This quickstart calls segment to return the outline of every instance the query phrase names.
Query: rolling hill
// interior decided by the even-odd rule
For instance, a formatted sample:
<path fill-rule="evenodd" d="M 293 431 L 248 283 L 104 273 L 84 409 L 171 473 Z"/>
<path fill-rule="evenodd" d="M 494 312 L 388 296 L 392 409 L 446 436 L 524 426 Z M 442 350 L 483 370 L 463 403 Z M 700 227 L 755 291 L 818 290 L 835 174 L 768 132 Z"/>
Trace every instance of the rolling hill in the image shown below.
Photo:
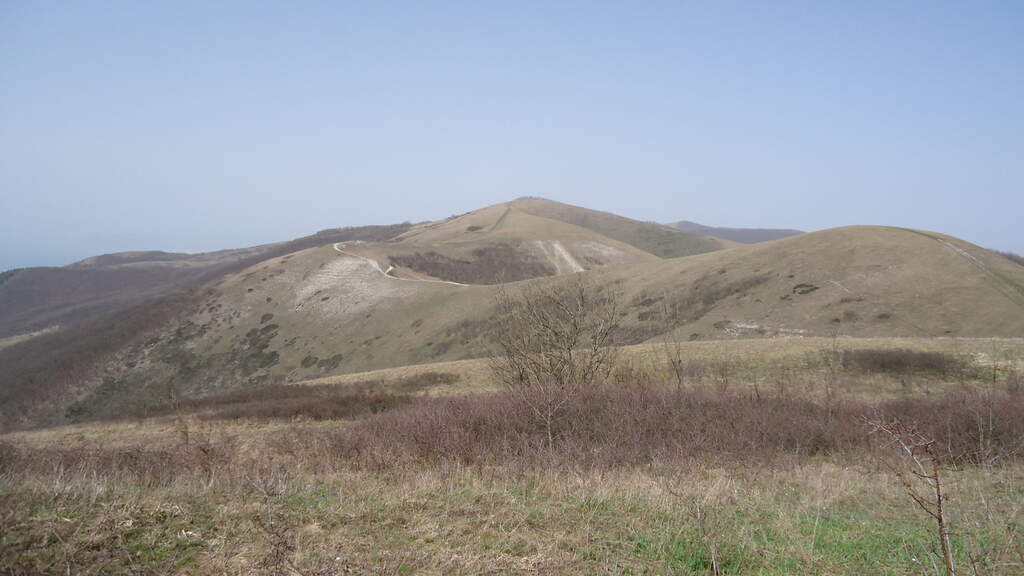
<path fill-rule="evenodd" d="M 510 205 L 526 213 L 572 224 L 592 230 L 606 236 L 629 244 L 662 258 L 675 258 L 714 251 L 734 245 L 731 241 L 685 232 L 675 228 L 652 222 L 641 222 L 606 212 L 592 210 L 539 198 L 525 197 L 513 201 Z"/>
<path fill-rule="evenodd" d="M 196 254 L 171 253 L 156 251 L 125 252 L 95 256 L 61 267 L 39 267 L 9 270 L 0 274 L 0 339 L 48 329 L 113 313 L 152 298 L 159 297 L 206 283 L 275 255 L 287 254 L 306 247 L 322 245 L 329 242 L 357 240 L 384 241 L 409 228 L 408 224 L 389 226 L 372 226 L 326 230 L 291 241 L 246 248 Z"/>
<path fill-rule="evenodd" d="M 269 250 L 270 246 L 195 255 L 154 252 L 135 252 L 101 255 L 62 267 L 43 267 L 9 270 L 0 284 L 0 338 L 47 328 L 111 312 L 153 297 L 200 283 L 235 265 L 250 263 Z"/>
<path fill-rule="evenodd" d="M 1019 336 L 1024 334 L 1024 267 L 951 237 L 891 228 L 855 227 L 820 232 L 768 243 L 683 258 L 602 267 L 585 273 L 593 283 L 620 291 L 624 307 L 618 343 L 631 344 L 653 340 L 669 330 L 682 340 L 785 336 Z M 111 367 L 98 395 L 75 406 L 85 416 L 117 408 L 118 402 L 145 402 L 175 394 L 186 396 L 238 386 L 316 378 L 331 374 L 477 357 L 487 354 L 496 286 L 466 286 L 389 278 L 364 259 L 343 255 L 329 246 L 309 249 L 247 269 L 206 290 L 186 320 L 126 354 L 127 363 Z M 572 281 L 562 276 L 511 285 Z"/>
<path fill-rule="evenodd" d="M 671 227 L 690 233 L 698 234 L 744 244 L 750 244 L 768 241 L 803 234 L 803 231 L 792 229 L 733 228 L 727 227 L 714 227 L 684 220 L 670 224 Z"/>
<path fill-rule="evenodd" d="M 58 330 L 0 349 L 1 412 L 6 426 L 110 416 L 121 410 L 243 386 L 296 381 L 384 368 L 481 357 L 489 351 L 496 290 L 511 269 L 525 278 L 507 285 L 512 291 L 535 284 L 572 282 L 579 272 L 588 282 L 619 294 L 623 305 L 618 344 L 652 342 L 669 332 L 681 340 L 822 336 L 1024 337 L 1024 266 L 967 242 L 935 233 L 887 227 L 846 227 L 668 259 L 640 248 L 646 238 L 674 238 L 649 225 L 589 211 L 575 211 L 552 202 L 529 199 L 490 207 L 441 221 L 395 229 L 391 239 L 327 235 L 283 249 L 154 305 L 94 320 L 88 330 L 110 345 L 84 355 L 74 331 Z M 86 359 L 56 372 L 44 352 Z M 689 243 L 711 246 L 705 238 L 687 235 L 675 240 L 677 250 Z M 425 253 L 443 264 L 431 268 L 422 262 Z M 47 360 L 28 365 L 25 356 Z"/>
<path fill-rule="evenodd" d="M 582 271 L 612 264 L 627 264 L 702 253 L 722 249 L 732 244 L 703 236 L 681 232 L 667 227 L 550 201 L 530 198 L 499 204 L 439 221 L 420 224 L 389 242 L 346 246 L 345 251 L 374 259 L 393 276 L 401 278 L 436 279 L 469 284 L 493 284 Z"/>

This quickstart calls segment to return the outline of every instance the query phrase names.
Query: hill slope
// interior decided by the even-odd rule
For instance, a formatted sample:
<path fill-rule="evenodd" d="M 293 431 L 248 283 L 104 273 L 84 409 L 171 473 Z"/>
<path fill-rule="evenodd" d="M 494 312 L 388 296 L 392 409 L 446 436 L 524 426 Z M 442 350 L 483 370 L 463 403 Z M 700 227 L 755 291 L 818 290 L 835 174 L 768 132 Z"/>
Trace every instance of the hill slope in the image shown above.
<path fill-rule="evenodd" d="M 684 220 L 670 224 L 669 226 L 686 232 L 718 238 L 744 244 L 758 243 L 803 234 L 803 231 L 791 229 L 732 228 L 726 227 L 714 227 Z"/>
<path fill-rule="evenodd" d="M 215 280 L 228 273 L 242 269 L 264 259 L 335 241 L 356 240 L 384 241 L 408 229 L 408 224 L 388 226 L 372 226 L 326 230 L 290 241 L 239 249 L 196 254 L 169 253 L 156 251 L 115 253 L 92 257 L 63 267 L 42 267 L 11 270 L 0 274 L 0 338 L 18 335 L 103 316 L 128 308 L 146 300 L 177 292 Z"/>
<path fill-rule="evenodd" d="M 360 242 L 346 250 L 378 260 L 385 269 L 392 267 L 394 276 L 489 284 L 567 273 L 612 264 L 636 263 L 663 257 L 700 253 L 725 247 L 721 241 L 676 231 L 666 227 L 544 200 L 524 199 L 483 209 L 440 221 L 417 225 L 373 226 L 328 230 L 288 242 L 201 254 L 181 254 L 152 251 L 109 254 L 89 258 L 64 267 L 17 269 L 0 274 L 0 339 L 18 336 L 105 315 L 134 306 L 143 301 L 206 283 L 265 259 L 335 242 Z"/>
<path fill-rule="evenodd" d="M 251 264 L 272 249 L 273 244 L 252 248 L 194 255 L 159 252 L 132 252 L 101 255 L 62 267 L 44 267 L 10 270 L 0 285 L 0 338 L 48 328 L 116 311 L 150 298 L 202 283 L 235 266 Z"/>
<path fill-rule="evenodd" d="M 857 226 L 828 230 L 676 261 L 662 271 L 640 266 L 610 270 L 602 282 L 621 280 L 635 299 L 656 299 L 662 295 L 675 315 L 670 319 L 680 333 L 697 338 L 729 337 L 754 334 L 784 334 L 825 335 L 833 332 L 851 336 L 1024 336 L 1024 268 L 970 243 L 939 234 L 887 227 Z"/>
<path fill-rule="evenodd" d="M 494 284 L 569 273 L 615 264 L 628 264 L 709 252 L 731 246 L 731 242 L 683 232 L 657 224 L 638 221 L 611 214 L 536 198 L 524 198 L 437 221 L 420 224 L 388 243 L 346 245 L 345 251 L 373 259 L 394 277 L 418 279 L 435 279 L 474 284 Z"/>
<path fill-rule="evenodd" d="M 781 336 L 1024 336 L 1024 267 L 965 242 L 937 234 L 883 227 L 848 227 L 684 258 L 603 267 L 584 273 L 593 283 L 620 291 L 625 309 L 618 341 L 625 344 L 648 341 L 670 330 L 683 339 Z M 115 409 L 126 402 L 145 403 L 174 394 L 198 394 L 218 389 L 283 380 L 296 381 L 333 374 L 482 356 L 487 352 L 496 286 L 462 286 L 389 277 L 367 261 L 324 246 L 267 261 L 226 278 L 197 297 L 187 317 L 161 335 L 124 352 L 123 362 L 110 364 L 103 383 L 74 408 L 74 414 L 89 416 Z M 520 283 L 571 282 L 571 278 L 561 276 Z"/>
<path fill-rule="evenodd" d="M 641 222 L 610 213 L 593 210 L 538 198 L 527 197 L 518 199 L 509 204 L 515 208 L 532 215 L 565 222 L 592 230 L 603 235 L 626 243 L 662 258 L 672 258 L 709 252 L 729 247 L 734 244 L 730 241 L 689 233 L 667 226 L 650 222 Z"/>
<path fill-rule="evenodd" d="M 346 245 L 345 250 L 374 259 L 394 276 L 402 278 L 437 279 L 473 284 L 493 284 L 576 272 L 600 266 L 658 260 L 656 256 L 632 245 L 603 235 L 591 229 L 521 211 L 514 202 L 492 206 L 444 220 L 417 225 L 391 242 L 370 244 Z"/>
<path fill-rule="evenodd" d="M 0 427 L 53 421 L 69 403 L 96 390 L 97 383 L 110 378 L 104 367 L 135 364 L 131 355 L 134 346 L 178 327 L 193 314 L 200 284 L 216 284 L 226 276 L 262 260 L 335 241 L 388 239 L 408 229 L 408 224 L 327 230 L 291 241 L 249 249 L 194 256 L 131 253 L 100 256 L 63 268 L 23 269 L 0 274 Z"/>

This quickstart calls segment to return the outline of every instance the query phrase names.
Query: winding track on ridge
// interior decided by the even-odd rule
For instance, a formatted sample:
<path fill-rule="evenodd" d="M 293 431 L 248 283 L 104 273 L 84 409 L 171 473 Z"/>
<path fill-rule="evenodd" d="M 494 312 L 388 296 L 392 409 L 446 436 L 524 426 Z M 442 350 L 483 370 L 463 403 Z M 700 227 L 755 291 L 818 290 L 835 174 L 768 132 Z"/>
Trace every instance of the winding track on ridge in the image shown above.
<path fill-rule="evenodd" d="M 438 280 L 418 279 L 400 278 L 389 275 L 386 271 L 382 269 L 380 265 L 376 260 L 342 250 L 340 246 L 347 243 L 345 242 L 333 243 L 334 250 L 346 256 L 363 260 L 367 262 L 384 277 L 394 281 L 416 282 L 439 283 L 465 287 L 470 285 L 452 281 Z"/>

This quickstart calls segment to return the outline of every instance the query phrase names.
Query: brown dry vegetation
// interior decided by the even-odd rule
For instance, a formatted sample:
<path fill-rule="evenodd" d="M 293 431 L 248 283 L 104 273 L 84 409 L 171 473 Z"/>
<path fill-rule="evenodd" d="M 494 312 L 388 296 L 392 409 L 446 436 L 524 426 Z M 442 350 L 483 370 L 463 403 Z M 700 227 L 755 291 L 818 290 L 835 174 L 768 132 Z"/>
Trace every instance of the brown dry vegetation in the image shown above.
<path fill-rule="evenodd" d="M 587 228 L 605 236 L 631 245 L 662 258 L 675 258 L 719 250 L 728 246 L 728 242 L 702 235 L 688 233 L 669 226 L 651 222 L 640 222 L 613 214 L 560 203 L 540 198 L 524 197 L 509 203 L 514 208 L 535 216 L 561 221 L 577 226 Z"/>
<path fill-rule="evenodd" d="M 861 228 L 835 230 L 674 260 L 602 267 L 583 273 L 596 284 L 622 290 L 625 314 L 615 343 L 651 342 L 670 332 L 681 340 L 785 335 L 912 336 L 1020 335 L 1023 309 L 1013 300 L 1010 285 L 997 281 L 942 242 L 957 246 L 984 263 L 987 268 L 1024 286 L 1016 265 L 951 239 L 930 237 L 904 230 Z M 329 247 L 298 254 L 286 263 L 271 262 L 226 281 L 206 302 L 205 312 L 189 316 L 198 330 L 178 338 L 171 334 L 147 355 L 157 360 L 130 370 L 128 390 L 141 389 L 134 381 L 156 389 L 188 382 L 190 394 L 259 381 L 296 380 L 438 361 L 451 361 L 485 356 L 493 325 L 495 287 L 460 287 L 390 280 L 375 272 L 366 278 L 365 294 L 350 294 L 346 283 L 333 282 L 314 288 L 310 283 L 342 257 Z M 238 337 L 265 326 L 258 322 L 267 313 L 280 328 L 260 354 L 276 355 L 277 363 L 256 363 L 257 371 L 247 376 L 242 370 L 253 365 L 231 356 L 243 344 Z M 306 356 L 329 358 L 338 354 L 344 359 L 329 370 L 301 365 Z M 296 293 L 323 291 L 296 312 Z M 837 250 L 850 251 L 849 263 L 836 256 Z M 358 297 L 359 307 L 348 308 L 349 299 Z M 462 235 L 468 222 L 454 221 Z"/>
<path fill-rule="evenodd" d="M 926 394 L 963 386 L 993 386 L 1024 373 L 1024 340 L 1012 339 L 805 338 L 720 341 L 677 341 L 667 338 L 652 343 L 618 348 L 618 365 L 613 376 L 617 381 L 676 384 L 680 377 L 687 386 L 734 390 L 743 390 L 814 396 L 820 395 L 824 381 L 832 377 L 845 396 L 876 400 L 899 397 L 911 393 Z M 502 384 L 494 375 L 490 360 L 480 359 L 416 365 L 313 379 L 302 384 L 329 384 L 352 385 L 368 380 L 387 382 L 398 381 L 427 372 L 444 372 L 459 376 L 457 383 L 428 389 L 433 396 L 500 390 Z M 888 355 L 890 350 L 903 350 L 896 355 L 906 359 L 882 365 L 884 369 L 864 370 L 858 362 L 841 363 L 841 357 Z M 912 370 L 918 355 L 938 355 L 949 369 L 943 373 Z"/>
<path fill-rule="evenodd" d="M 1006 360 L 1001 387 L 994 357 L 991 383 L 964 377 L 981 366 L 973 356 L 898 348 L 844 348 L 838 338 L 813 351 L 802 365 L 823 378 L 819 386 L 796 394 L 789 387 L 731 386 L 743 374 L 723 358 L 709 365 L 683 358 L 684 344 L 665 341 L 664 350 L 676 352 L 671 386 L 661 374 L 664 364 L 619 359 L 603 346 L 616 326 L 618 296 L 578 280 L 571 292 L 550 284 L 503 298 L 496 376 L 507 384 L 504 391 L 444 397 L 421 394 L 454 383 L 451 373 L 419 372 L 393 382 L 267 386 L 172 403 L 148 421 L 10 435 L 0 443 L 0 501 L 8 511 L 1 519 L 0 562 L 11 574 L 129 572 L 258 574 L 608 572 L 633 573 L 914 573 L 935 547 L 928 527 L 900 497 L 899 470 L 885 471 L 889 447 L 870 436 L 871 422 L 910 421 L 946 474 L 956 470 L 973 482 L 975 495 L 947 483 L 944 493 L 970 503 L 941 516 L 943 558 L 986 574 L 1011 573 L 1024 565 L 1020 539 L 1024 429 L 1024 398 L 1015 382 L 1016 360 Z M 961 381 L 942 395 L 917 394 L 908 386 L 898 399 L 878 400 L 849 393 L 838 377 L 842 371 L 855 378 L 903 375 Z M 851 488 L 832 481 L 852 470 L 872 478 Z M 711 372 L 713 386 L 700 385 L 699 372 Z"/>
<path fill-rule="evenodd" d="M 505 243 L 496 243 L 491 245 L 473 249 L 467 259 L 453 258 L 431 251 L 408 254 L 394 254 L 389 257 L 395 264 L 438 279 L 468 284 L 495 284 L 553 275 L 557 272 L 549 263 L 539 260 L 528 250 Z"/>
<path fill-rule="evenodd" d="M 184 399 L 120 412 L 109 418 L 119 420 L 148 418 L 173 415 L 195 415 L 206 420 L 239 419 L 289 419 L 332 420 L 345 419 L 381 412 L 411 403 L 419 393 L 433 387 L 452 384 L 458 380 L 456 375 L 434 372 L 425 372 L 389 383 L 367 380 L 344 386 L 325 384 L 301 386 L 275 384 L 242 388 L 223 393 Z"/>
<path fill-rule="evenodd" d="M 897 348 L 895 349 L 877 349 L 843 350 L 840 357 L 840 361 L 845 369 L 874 373 L 881 373 L 895 375 L 909 375 L 920 374 L 944 377 L 957 372 L 962 372 L 968 368 L 969 360 L 963 357 L 941 352 L 927 351 L 919 351 Z"/>
<path fill-rule="evenodd" d="M 649 267 L 616 268 L 516 287 L 521 298 L 484 302 L 498 290 L 400 282 L 410 292 L 349 316 L 329 316 L 349 278 L 329 266 L 338 254 L 318 249 L 250 269 L 195 297 L 159 301 L 142 316 L 95 324 L 86 339 L 84 324 L 0 350 L 0 379 L 16 383 L 0 416 L 27 424 L 48 408 L 72 405 L 84 419 L 118 415 L 119 420 L 0 436 L 0 572 L 15 574 L 101 574 L 590 573 L 643 574 L 940 573 L 940 562 L 980 575 L 1024 573 L 1024 435 L 1021 340 L 861 340 L 840 338 L 838 328 L 896 322 L 914 333 L 949 334 L 964 319 L 935 313 L 945 302 L 917 296 L 906 301 L 858 284 L 861 270 L 877 270 L 897 240 L 943 264 L 910 274 L 916 287 L 936 268 L 960 281 L 981 315 L 970 323 L 1004 322 L 996 333 L 1013 332 L 1021 273 L 999 259 L 972 260 L 946 238 L 910 231 L 845 229 L 824 236 L 861 242 L 838 271 L 824 242 L 797 238 Z M 905 495 L 907 474 L 891 465 L 892 442 L 873 433 L 885 422 L 904 422 L 930 454 L 936 485 L 940 468 L 949 515 L 940 514 L 942 557 L 938 555 L 934 527 Z M 500 349 L 489 378 L 466 377 L 484 361 L 415 367 L 291 386 L 286 380 L 327 374 L 340 366 L 392 366 L 408 360 L 408 346 L 431 348 L 434 357 L 463 358 L 487 339 Z M 86 389 L 114 349 L 129 350 L 127 364 L 149 356 L 151 371 Z M 807 333 L 830 328 L 833 338 L 716 343 L 684 342 L 711 333 Z M 304 317 L 284 298 L 311 274 L 325 284 L 309 295 Z M 621 233 L 622 218 L 577 211 L 569 216 Z M 630 227 L 631 240 L 660 245 L 665 230 Z M 373 271 L 373 282 L 349 300 L 379 296 L 390 280 Z M 148 334 L 184 312 L 161 347 Z M 472 214 L 449 219 L 460 234 L 481 223 Z M 436 223 L 415 229 L 421 238 L 450 233 Z M 261 386 L 237 387 L 227 366 Z M 559 218 L 564 207 L 522 201 Z M 321 344 L 299 343 L 320 329 L 330 333 Z M 985 278 L 948 272 L 986 267 Z M 507 225 L 508 209 L 481 236 Z M 642 341 L 648 344 L 620 350 L 609 343 Z"/>
<path fill-rule="evenodd" d="M 996 253 L 1018 264 L 1024 266 L 1024 256 L 1013 252 L 1005 251 L 996 251 Z"/>
<path fill-rule="evenodd" d="M 28 269 L 5 275 L 6 281 L 0 289 L 0 335 L 58 321 L 69 323 L 60 328 L 0 349 L 0 429 L 62 422 L 62 410 L 96 388 L 102 371 L 116 356 L 170 326 L 183 324 L 209 290 L 196 287 L 202 283 L 243 270 L 258 262 L 287 255 L 299 250 L 326 243 L 358 239 L 384 241 L 408 229 L 409 224 L 324 230 L 313 235 L 266 247 L 252 254 L 194 270 L 162 269 Z M 134 280 L 143 276 L 149 283 L 144 287 Z M 83 274 L 93 279 L 83 289 Z"/>
<path fill-rule="evenodd" d="M 8 437 L 0 445 L 0 564 L 6 573 L 288 574 L 405 573 L 749 573 L 916 574 L 932 565 L 929 526 L 902 497 L 896 479 L 876 463 L 887 449 L 870 437 L 862 416 L 898 416 L 917 421 L 938 440 L 955 476 L 952 511 L 956 560 L 985 574 L 1015 574 L 1021 570 L 1022 453 L 1024 396 L 1004 391 L 968 391 L 879 403 L 846 400 L 830 410 L 820 402 L 794 397 L 606 383 L 574 396 L 551 446 L 533 416 L 512 393 L 451 398 L 425 398 L 349 424 L 298 422 L 273 426 L 175 419 L 115 427 L 79 438 L 74 429 Z"/>
<path fill-rule="evenodd" d="M 823 232 L 685 258 L 601 267 L 584 273 L 596 284 L 623 290 L 626 315 L 615 343 L 650 342 L 668 333 L 681 340 L 731 339 L 736 337 L 823 336 L 835 332 L 850 336 L 1018 336 L 1024 323 L 1018 288 L 1024 286 L 1023 267 L 952 238 L 887 228 L 851 228 Z M 179 396 L 204 394 L 234 386 L 306 379 L 420 363 L 485 357 L 492 326 L 494 287 L 462 287 L 395 281 L 374 273 L 356 283 L 335 281 L 329 273 L 343 256 L 326 246 L 265 262 L 227 279 L 193 308 L 181 310 L 183 318 L 146 349 L 120 348 L 106 387 L 96 374 L 75 374 L 82 393 L 87 417 L 116 400 L 140 393 L 139 403 L 165 398 L 173 387 Z M 61 422 L 66 408 L 81 397 L 51 378 L 40 387 L 63 390 L 52 397 L 69 402 L 49 405 L 47 417 L 32 415 L 35 422 Z M 279 326 L 254 342 L 244 336 L 269 324 Z M 49 343 L 41 336 L 29 351 L 30 355 L 45 355 Z M 338 363 L 304 365 L 306 357 L 339 358 Z M 492 233 L 465 233 L 466 226 L 480 223 L 453 221 L 460 235 Z M 983 271 L 951 245 L 983 263 Z M 298 294 L 308 294 L 308 301 L 296 302 Z M 352 297 L 361 303 L 353 309 L 348 304 Z M 13 349 L 0 350 L 0 360 Z M 260 323 L 270 313 L 274 321 Z"/>
<path fill-rule="evenodd" d="M 498 466 L 521 473 L 540 467 L 565 470 L 630 468 L 702 462 L 718 465 L 767 466 L 824 458 L 850 464 L 867 461 L 880 447 L 869 439 L 867 420 L 898 419 L 915 422 L 923 433 L 936 439 L 945 461 L 951 465 L 1011 465 L 1024 458 L 1024 421 L 1018 416 L 1024 409 L 1024 394 L 1001 391 L 958 391 L 932 397 L 916 396 L 879 403 L 846 400 L 829 410 L 822 402 L 793 397 L 762 396 L 706 390 L 672 389 L 661 386 L 598 384 L 571 398 L 555 429 L 555 444 L 548 446 L 545 432 L 519 397 L 507 392 L 450 398 L 418 398 L 383 407 L 387 412 L 340 426 L 305 426 L 302 419 L 261 441 L 259 458 L 270 461 L 288 455 L 303 462 L 301 469 L 316 470 L 325 466 L 377 470 L 416 466 L 462 465 L 476 467 Z M 8 436 L 0 450 L 4 473 L 44 474 L 60 469 L 125 475 L 148 485 L 170 483 L 195 464 L 192 444 L 200 445 L 201 467 L 232 464 L 253 456 L 232 437 L 180 416 L 170 420 L 187 447 L 171 436 L 148 446 L 94 443 L 89 446 L 51 444 L 43 446 L 18 441 L 26 435 Z M 257 409 L 242 417 L 265 418 Z M 190 425 L 206 432 L 190 432 Z"/>
<path fill-rule="evenodd" d="M 91 376 L 118 350 L 143 339 L 152 331 L 171 321 L 188 302 L 189 294 L 161 297 L 136 307 L 95 318 L 0 349 L 0 428 L 11 428 L 35 424 L 45 424 L 53 418 L 53 413 L 83 394 Z"/>
<path fill-rule="evenodd" d="M 593 385 L 568 398 L 554 426 L 554 443 L 549 444 L 546 428 L 538 423 L 528 403 L 509 393 L 426 400 L 344 429 L 334 437 L 339 454 L 366 455 L 374 465 L 394 462 L 457 462 L 468 465 L 545 466 L 573 468 L 632 466 L 698 459 L 749 464 L 789 457 L 839 456 L 856 462 L 871 453 L 864 426 L 865 418 L 900 419 L 916 422 L 929 436 L 936 438 L 951 462 L 977 463 L 983 460 L 1015 461 L 1024 446 L 1024 394 L 959 391 L 935 397 L 912 397 L 875 404 L 847 400 L 830 407 L 821 402 L 797 397 L 666 388 L 657 385 Z"/>
<path fill-rule="evenodd" d="M 126 309 L 149 305 L 147 301 L 166 295 L 176 295 L 183 291 L 242 270 L 259 262 L 328 243 L 355 240 L 383 242 L 407 230 L 410 224 L 354 227 L 326 230 L 290 241 L 244 249 L 193 255 L 178 255 L 159 253 L 99 256 L 67 267 L 29 268 L 5 272 L 0 279 L 0 337 L 37 330 L 56 324 L 70 324 L 84 320 L 102 317 Z M 139 265 L 142 257 L 147 265 Z"/>

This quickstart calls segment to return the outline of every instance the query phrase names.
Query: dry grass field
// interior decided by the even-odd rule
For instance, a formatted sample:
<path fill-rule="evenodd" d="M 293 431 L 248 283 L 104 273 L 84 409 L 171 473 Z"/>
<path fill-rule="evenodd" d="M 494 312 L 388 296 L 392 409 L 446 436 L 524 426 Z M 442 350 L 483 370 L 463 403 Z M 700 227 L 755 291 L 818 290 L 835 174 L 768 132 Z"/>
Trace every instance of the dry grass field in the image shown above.
<path fill-rule="evenodd" d="M 834 347 L 844 351 L 897 350 L 944 354 L 962 361 L 939 378 L 926 370 L 916 375 L 913 364 L 894 370 L 862 370 L 840 371 L 835 379 L 845 392 L 869 398 L 895 397 L 912 392 L 938 391 L 955 384 L 990 382 L 995 374 L 996 382 L 1007 373 L 1024 373 L 1024 338 L 797 338 L 743 339 L 723 341 L 674 341 L 663 337 L 649 343 L 621 347 L 621 378 L 639 376 L 628 373 L 635 368 L 643 380 L 672 385 L 677 381 L 670 367 L 671 358 L 678 355 L 686 366 L 685 381 L 696 385 L 771 390 L 782 388 L 796 394 L 819 394 L 830 369 L 821 355 Z M 391 384 L 429 373 L 452 374 L 455 381 L 431 386 L 425 392 L 434 396 L 500 389 L 489 368 L 489 359 L 483 358 L 412 365 L 299 381 L 296 385 L 321 384 L 355 385 L 373 383 L 385 389 Z"/>
<path fill-rule="evenodd" d="M 961 574 L 1024 574 L 1024 438 L 1023 341 L 1018 339 L 821 339 L 680 343 L 686 369 L 681 382 L 668 367 L 668 346 L 655 343 L 625 349 L 608 384 L 592 385 L 568 404 L 550 445 L 528 411 L 494 382 L 483 360 L 406 367 L 207 397 L 164 407 L 164 412 L 0 436 L 0 567 L 7 574 L 883 574 L 941 574 L 934 522 L 908 496 L 898 474 L 904 461 L 866 422 L 896 416 L 915 422 L 940 445 L 953 557 Z"/>

